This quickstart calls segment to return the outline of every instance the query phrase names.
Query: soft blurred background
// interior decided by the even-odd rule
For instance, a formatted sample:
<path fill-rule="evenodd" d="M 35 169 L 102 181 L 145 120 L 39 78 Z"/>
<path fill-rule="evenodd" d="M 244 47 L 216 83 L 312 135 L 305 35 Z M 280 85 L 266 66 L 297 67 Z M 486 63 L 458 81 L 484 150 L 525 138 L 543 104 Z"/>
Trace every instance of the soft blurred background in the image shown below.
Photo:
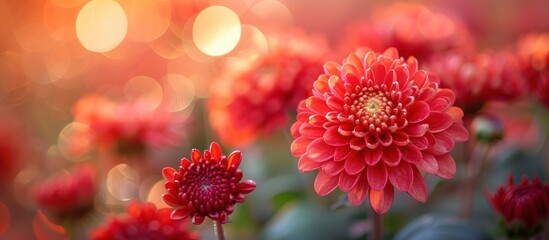
<path fill-rule="evenodd" d="M 349 207 L 339 192 L 320 198 L 313 190 L 314 173 L 301 174 L 297 169 L 297 160 L 290 152 L 289 126 L 295 119 L 295 103 L 276 123 L 259 121 L 269 113 L 238 109 L 245 103 L 229 104 L 235 96 L 257 92 L 270 82 L 253 89 L 239 80 L 278 71 L 276 63 L 287 61 L 284 54 L 274 55 L 274 68 L 257 67 L 255 72 L 239 75 L 239 69 L 254 65 L 256 61 L 278 50 L 277 46 L 300 40 L 297 49 L 313 48 L 300 64 L 310 64 L 320 73 L 322 67 L 306 61 L 340 60 L 359 45 L 369 44 L 376 51 L 377 35 L 363 35 L 364 41 L 354 39 L 365 22 L 381 30 L 377 21 L 387 20 L 397 1 L 359 0 L 334 1 L 299 0 L 0 0 L 0 239 L 66 239 L 64 231 L 46 217 L 37 193 L 40 185 L 51 199 L 66 199 L 54 189 L 67 180 L 82 189 L 87 187 L 76 179 L 53 181 L 81 166 L 91 167 L 94 180 L 92 209 L 73 226 L 75 239 L 86 239 L 91 230 L 104 224 L 109 216 L 123 215 L 129 203 L 135 200 L 154 203 L 158 208 L 167 207 L 160 196 L 165 192 L 161 170 L 165 166 L 177 167 L 182 157 L 188 157 L 192 148 L 207 149 L 211 141 L 218 141 L 227 154 L 237 149 L 243 152 L 242 168 L 245 179 L 255 180 L 258 186 L 236 210 L 225 227 L 228 239 L 362 239 L 370 232 L 369 206 Z M 455 179 L 445 181 L 433 176 L 425 177 L 430 195 L 427 203 L 418 203 L 404 193 L 396 193 L 394 206 L 385 216 L 385 238 L 390 239 L 407 226 L 422 216 L 406 234 L 416 234 L 432 226 L 424 223 L 431 221 L 441 225 L 439 231 L 480 236 L 503 237 L 500 218 L 485 199 L 484 190 L 495 192 L 497 187 L 504 184 L 508 173 L 513 173 L 517 181 L 523 174 L 531 178 L 536 175 L 547 183 L 549 111 L 530 93 L 506 102 L 481 104 L 483 111 L 499 117 L 505 133 L 502 141 L 490 145 L 490 150 L 474 147 L 475 143 L 459 144 L 454 151 L 458 168 Z M 474 51 L 517 51 L 517 41 L 527 34 L 549 32 L 549 0 L 504 1 L 496 0 L 480 1 L 470 0 L 426 1 L 403 1 L 407 4 L 418 3 L 429 9 L 429 21 L 408 22 L 411 29 L 423 24 L 444 24 L 454 18 L 462 24 L 467 33 L 460 32 L 461 25 L 440 28 L 435 34 L 447 31 L 451 39 L 470 37 Z M 469 172 L 466 158 L 479 158 L 485 150 L 488 160 L 480 180 L 475 182 L 471 220 L 452 225 L 452 217 L 463 216 L 461 184 L 471 176 L 477 176 L 478 172 Z M 227 111 L 242 111 L 258 121 L 256 128 L 240 130 L 230 124 L 244 125 L 254 120 L 235 122 Z M 212 239 L 211 220 L 192 228 L 202 233 L 203 239 Z M 269 109 L 279 106 L 274 103 L 259 109 Z M 549 45 L 540 45 L 541 51 L 547 52 Z"/>

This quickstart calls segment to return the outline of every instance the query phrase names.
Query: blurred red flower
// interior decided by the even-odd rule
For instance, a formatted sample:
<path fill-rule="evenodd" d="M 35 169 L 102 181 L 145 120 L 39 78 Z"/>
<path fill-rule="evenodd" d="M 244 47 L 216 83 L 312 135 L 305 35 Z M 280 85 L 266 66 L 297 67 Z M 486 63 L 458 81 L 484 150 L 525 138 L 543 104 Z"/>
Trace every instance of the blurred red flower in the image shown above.
<path fill-rule="evenodd" d="M 377 9 L 372 12 L 370 21 L 359 22 L 347 26 L 345 36 L 342 41 L 343 49 L 349 51 L 364 46 L 371 48 L 376 51 L 382 51 L 387 48 L 392 47 L 397 48 L 401 56 L 407 57 L 413 56 L 422 61 L 427 60 L 433 53 L 455 49 L 467 49 L 473 47 L 472 38 L 465 23 L 456 18 L 439 12 L 435 12 L 422 5 L 414 3 L 399 3 Z"/>
<path fill-rule="evenodd" d="M 163 169 L 162 173 L 166 181 L 165 186 L 167 193 L 163 195 L 163 199 L 167 204 L 176 208 L 171 215 L 173 219 L 182 219 L 190 217 L 194 224 L 201 224 L 206 217 L 224 224 L 228 221 L 228 217 L 234 210 L 234 204 L 243 202 L 246 194 L 250 193 L 255 189 L 256 185 L 252 180 L 247 180 L 240 182 L 243 176 L 242 171 L 238 168 L 242 159 L 242 155 L 240 151 L 235 151 L 227 157 L 222 154 L 220 146 L 216 143 L 212 142 L 209 150 L 205 150 L 202 155 L 198 149 L 193 149 L 191 153 L 190 160 L 183 158 L 178 171 L 172 168 L 167 167 Z"/>
<path fill-rule="evenodd" d="M 441 87 L 450 88 L 456 93 L 456 105 L 462 108 L 465 113 L 474 113 L 481 109 L 487 101 L 498 101 L 509 102 L 523 96 L 527 92 L 527 87 L 522 77 L 519 63 L 515 57 L 510 53 L 506 51 L 479 53 L 468 53 L 455 51 L 441 54 L 435 54 L 424 67 L 427 70 L 432 71 L 441 79 Z"/>
<path fill-rule="evenodd" d="M 547 106 L 549 106 L 549 33 L 542 33 L 540 34 L 529 34 L 521 37 L 517 43 L 517 52 L 523 72 L 524 76 L 529 84 L 531 91 L 536 93 L 538 96 L 540 101 Z"/>
<path fill-rule="evenodd" d="M 545 184 L 536 176 L 530 184 L 527 177 L 525 175 L 520 184 L 516 185 L 515 186 L 513 176 L 509 173 L 507 186 L 500 186 L 495 194 L 486 193 L 487 197 L 496 211 L 500 213 L 504 218 L 506 223 L 509 224 L 518 223 L 529 229 L 534 228 L 543 221 L 549 219 L 549 184 Z"/>
<path fill-rule="evenodd" d="M 222 71 L 210 88 L 211 96 L 208 103 L 210 123 L 218 135 L 225 143 L 235 146 L 244 146 L 261 135 L 267 135 L 287 125 L 289 121 L 288 114 L 294 111 L 299 101 L 310 93 L 310 85 L 322 71 L 322 65 L 325 59 L 328 49 L 323 39 L 316 36 L 308 36 L 296 30 L 291 32 L 268 37 L 268 51 L 250 62 L 246 62 L 237 66 L 228 67 Z"/>
<path fill-rule="evenodd" d="M 117 218 L 113 217 L 109 219 L 107 223 L 91 232 L 91 239 L 96 240 L 130 240 L 134 239 L 153 240 L 196 240 L 200 238 L 199 232 L 191 231 L 188 220 L 174 220 L 170 218 L 170 214 L 171 210 L 167 208 L 157 210 L 154 204 L 150 203 L 145 203 L 133 202 L 128 205 L 126 218 Z"/>
<path fill-rule="evenodd" d="M 58 224 L 64 223 L 67 220 L 73 220 L 83 216 L 93 209 L 93 204 L 97 189 L 96 180 L 96 170 L 90 165 L 80 165 L 71 170 L 68 174 L 55 176 L 50 178 L 36 187 L 35 192 L 35 199 L 38 205 L 43 209 L 45 214 L 51 222 Z"/>
<path fill-rule="evenodd" d="M 123 103 L 116 103 L 104 97 L 95 95 L 90 95 L 82 98 L 76 103 L 73 109 L 73 113 L 75 117 L 75 122 L 82 123 L 89 126 L 96 146 L 101 150 L 121 155 L 138 155 L 143 154 L 149 147 L 159 147 L 168 146 L 176 143 L 182 136 L 178 124 L 170 113 L 164 111 L 147 109 L 137 104 Z"/>
<path fill-rule="evenodd" d="M 0 189 L 4 188 L 4 184 L 9 184 L 15 176 L 17 172 L 20 167 L 21 141 L 21 133 L 17 123 L 15 122 L 16 120 L 6 115 L 0 117 L 1 124 L 0 127 L 0 147 Z"/>
<path fill-rule="evenodd" d="M 341 65 L 334 62 L 327 62 L 324 66 L 325 71 L 314 84 L 312 96 L 300 102 L 298 109 L 297 122 L 292 125 L 291 132 L 295 139 L 291 146 L 292 153 L 299 158 L 298 169 L 303 172 L 319 170 L 314 185 L 316 192 L 323 197 L 338 187 L 343 191 L 349 193 L 348 197 L 351 205 L 361 205 L 369 191 L 370 203 L 376 212 L 382 214 L 389 209 L 393 201 L 394 186 L 401 191 L 406 192 L 419 201 L 426 202 L 427 190 L 420 169 L 443 178 L 452 178 L 456 170 L 456 165 L 450 153 L 455 143 L 467 140 L 468 134 L 462 123 L 463 111 L 453 105 L 456 95 L 449 89 L 438 88 L 439 81 L 435 76 L 418 69 L 418 63 L 414 57 L 406 59 L 400 58 L 396 49 L 390 48 L 379 55 L 368 49 L 361 48 L 346 58 Z"/>

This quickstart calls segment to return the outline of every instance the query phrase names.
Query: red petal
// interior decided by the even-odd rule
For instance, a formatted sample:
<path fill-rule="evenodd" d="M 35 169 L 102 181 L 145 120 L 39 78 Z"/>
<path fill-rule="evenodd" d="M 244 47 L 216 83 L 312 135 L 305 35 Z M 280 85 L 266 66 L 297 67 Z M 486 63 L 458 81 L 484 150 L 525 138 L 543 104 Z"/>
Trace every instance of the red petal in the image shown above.
<path fill-rule="evenodd" d="M 444 154 L 446 155 L 438 156 L 436 157 L 438 161 L 438 165 L 439 167 L 438 171 L 436 175 L 442 178 L 446 179 L 450 179 L 454 177 L 456 170 L 456 166 L 455 162 L 453 158 L 450 154 Z"/>
<path fill-rule="evenodd" d="M 220 158 L 221 160 L 222 153 L 221 149 L 218 143 L 214 142 L 212 142 L 210 146 L 210 150 L 212 157 L 213 158 L 215 162 L 219 162 Z"/>
<path fill-rule="evenodd" d="M 348 174 L 353 175 L 357 174 L 364 170 L 365 166 L 366 168 L 366 163 L 365 163 L 362 151 L 352 151 L 350 155 L 348 157 L 344 162 L 345 162 L 345 170 Z"/>
<path fill-rule="evenodd" d="M 182 205 L 172 196 L 173 195 L 168 194 L 163 194 L 162 197 L 165 203 L 173 207 L 178 207 Z"/>
<path fill-rule="evenodd" d="M 251 192 L 256 189 L 256 184 L 254 181 L 250 180 L 246 180 L 242 182 L 240 182 L 237 186 L 239 193 L 243 194 L 247 194 Z"/>
<path fill-rule="evenodd" d="M 323 196 L 327 195 L 328 194 L 334 190 L 337 186 L 338 182 L 338 178 L 336 177 L 332 177 L 326 174 L 322 171 L 320 171 L 316 177 L 314 184 L 314 188 L 318 195 Z"/>
<path fill-rule="evenodd" d="M 298 167 L 299 171 L 304 172 L 306 172 L 318 169 L 322 167 L 323 163 L 320 163 L 312 161 L 308 159 L 307 155 L 302 155 L 299 160 L 298 163 Z"/>
<path fill-rule="evenodd" d="M 381 144 L 381 145 L 386 147 L 392 145 L 393 141 L 392 135 L 386 131 L 378 136 L 379 141 Z"/>
<path fill-rule="evenodd" d="M 323 67 L 326 74 L 331 75 L 339 75 L 340 71 L 338 70 L 342 67 L 341 66 L 339 63 L 332 61 L 327 61 L 324 65 Z"/>
<path fill-rule="evenodd" d="M 304 136 L 311 138 L 316 138 L 321 137 L 324 135 L 325 129 L 321 127 L 314 126 L 308 123 L 303 123 L 299 128 L 299 133 L 300 133 Z"/>
<path fill-rule="evenodd" d="M 313 88 L 317 91 L 322 94 L 330 91 L 327 80 L 328 78 L 329 77 L 325 75 L 321 75 L 313 84 Z"/>
<path fill-rule="evenodd" d="M 359 178 L 354 187 L 349 190 L 349 196 L 348 194 L 349 199 L 349 203 L 354 206 L 359 206 L 357 205 L 363 204 L 362 203 L 366 197 L 366 193 L 367 194 L 370 187 L 368 184 L 368 180 L 366 178 L 366 173 L 362 173 Z"/>
<path fill-rule="evenodd" d="M 374 83 L 379 86 L 384 83 L 385 77 L 385 76 L 387 72 L 386 68 L 384 64 L 380 62 L 376 62 L 370 66 L 370 70 L 372 71 Z"/>
<path fill-rule="evenodd" d="M 428 130 L 429 129 L 429 125 L 427 124 L 409 124 L 403 131 L 411 137 L 420 137 L 424 135 Z"/>
<path fill-rule="evenodd" d="M 422 101 L 417 101 L 409 107 L 408 106 L 406 119 L 411 123 L 416 123 L 420 122 L 424 120 L 428 117 L 430 112 L 430 108 L 428 104 L 426 102 Z"/>
<path fill-rule="evenodd" d="M 384 148 L 382 158 L 383 162 L 389 166 L 395 166 L 399 164 L 401 159 L 401 153 L 399 148 L 397 147 L 391 146 L 393 147 Z"/>
<path fill-rule="evenodd" d="M 413 146 L 407 145 L 409 146 L 406 146 L 400 147 L 400 151 L 402 156 L 402 159 L 410 163 L 414 164 L 418 162 L 423 158 L 420 150 Z"/>
<path fill-rule="evenodd" d="M 428 195 L 426 185 L 423 177 L 419 171 L 416 167 L 412 167 L 413 171 L 413 182 L 407 193 L 415 199 L 421 202 L 426 202 Z"/>
<path fill-rule="evenodd" d="M 430 152 L 434 154 L 435 155 L 440 155 L 445 154 L 449 152 L 454 148 L 455 144 L 453 140 L 449 134 L 445 132 L 441 132 L 439 133 L 433 134 L 435 141 L 434 145 L 430 148 Z"/>
<path fill-rule="evenodd" d="M 423 158 L 417 164 L 416 162 L 416 166 L 430 174 L 435 174 L 437 173 L 439 168 L 438 163 L 436 159 L 433 155 L 429 153 L 423 152 L 422 154 Z"/>
<path fill-rule="evenodd" d="M 291 135 L 293 138 L 297 138 L 301 136 L 301 134 L 299 132 L 299 128 L 303 123 L 304 122 L 297 121 L 295 122 L 291 125 L 290 130 Z"/>
<path fill-rule="evenodd" d="M 348 174 L 344 172 L 342 172 L 339 176 L 339 187 L 342 191 L 347 192 L 353 187 L 354 187 L 357 182 L 358 181 L 361 174 L 351 175 Z"/>
<path fill-rule="evenodd" d="M 455 121 L 461 120 L 464 115 L 463 110 L 457 107 L 450 107 L 444 112 L 447 114 Z"/>
<path fill-rule="evenodd" d="M 365 148 L 366 144 L 364 140 L 364 138 L 354 138 L 350 140 L 349 144 L 350 148 L 356 151 L 360 151 Z"/>
<path fill-rule="evenodd" d="M 177 171 L 175 169 L 168 167 L 166 167 L 162 169 L 162 174 L 165 180 L 168 181 L 173 182 L 174 180 L 174 175 Z"/>
<path fill-rule="evenodd" d="M 402 163 L 395 167 L 387 167 L 389 179 L 392 185 L 402 192 L 405 192 L 409 190 L 412 184 L 413 180 L 413 171 L 411 165 L 405 162 L 402 162 Z"/>
<path fill-rule="evenodd" d="M 413 146 L 420 150 L 424 150 L 428 148 L 429 144 L 427 137 L 423 136 L 419 137 L 412 138 L 410 139 Z"/>
<path fill-rule="evenodd" d="M 364 75 L 364 71 L 361 60 L 358 56 L 354 54 L 351 54 L 347 57 L 346 62 L 347 62 L 355 67 L 358 72 L 357 72 L 359 76 L 360 76 Z"/>
<path fill-rule="evenodd" d="M 345 81 L 355 86 L 358 85 L 359 85 L 360 75 L 358 71 L 353 65 L 349 64 L 344 64 L 341 69 L 341 75 Z"/>
<path fill-rule="evenodd" d="M 377 191 L 379 190 L 370 189 L 370 196 L 369 194 L 371 206 L 377 214 L 383 214 L 387 212 L 390 208 L 393 202 L 394 196 L 394 188 L 390 184 L 386 184 L 388 185 L 382 190 Z"/>
<path fill-rule="evenodd" d="M 341 146 L 348 145 L 349 143 L 349 138 L 344 136 L 343 136 L 339 133 L 338 126 L 332 126 L 327 129 L 324 133 L 323 137 L 326 143 L 333 146 Z"/>
<path fill-rule="evenodd" d="M 182 158 L 180 162 L 181 167 L 180 169 L 182 168 L 186 170 L 191 164 L 191 161 L 186 158 Z"/>
<path fill-rule="evenodd" d="M 366 146 L 370 149 L 374 149 L 378 148 L 379 142 L 379 140 L 377 135 L 372 133 L 367 133 L 365 137 L 366 142 Z"/>
<path fill-rule="evenodd" d="M 340 98 L 336 97 L 328 97 L 328 98 L 326 102 L 329 107 L 335 111 L 342 112 L 344 108 L 344 103 Z"/>
<path fill-rule="evenodd" d="M 362 173 L 361 175 L 360 173 L 360 177 L 357 182 L 351 190 L 349 191 L 348 196 L 349 203 L 354 206 L 358 206 L 359 205 L 363 202 L 368 192 L 369 188 L 368 182 L 366 177 L 366 173 Z"/>
<path fill-rule="evenodd" d="M 321 127 L 325 124 L 324 123 L 328 122 L 326 118 L 322 115 L 318 114 L 313 114 L 315 115 L 310 115 L 308 119 L 308 122 L 314 126 Z"/>
<path fill-rule="evenodd" d="M 372 189 L 378 190 L 382 190 L 385 186 L 387 182 L 388 176 L 388 174 L 385 165 L 382 163 L 380 163 L 374 166 L 368 166 L 367 171 L 367 177 L 369 184 Z"/>
<path fill-rule="evenodd" d="M 398 131 L 397 132 L 393 132 L 392 135 L 393 143 L 398 146 L 404 146 L 410 143 L 410 139 L 408 135 L 402 132 Z"/>
<path fill-rule="evenodd" d="M 336 147 L 334 154 L 334 160 L 336 161 L 340 161 L 344 160 L 348 157 L 352 150 L 351 150 L 349 146 L 342 146 L 340 147 Z"/>
<path fill-rule="evenodd" d="M 202 224 L 205 218 L 205 217 L 201 215 L 195 214 L 192 218 L 192 220 L 191 220 L 193 224 L 197 225 Z"/>
<path fill-rule="evenodd" d="M 455 122 L 452 126 L 448 128 L 445 132 L 449 134 L 454 140 L 454 141 L 461 142 L 467 141 L 469 137 L 469 133 L 465 127 L 463 126 L 462 122 Z"/>
<path fill-rule="evenodd" d="M 363 151 L 364 153 L 364 162 L 371 166 L 375 165 L 379 162 L 382 157 L 383 153 L 380 147 L 375 149 L 367 150 Z"/>
<path fill-rule="evenodd" d="M 306 104 L 308 108 L 312 110 L 314 112 L 323 114 L 329 112 L 333 110 L 327 106 L 324 100 L 321 99 L 313 96 L 311 96 L 306 100 Z"/>
<path fill-rule="evenodd" d="M 317 162 L 323 162 L 330 159 L 331 158 L 333 158 L 334 154 L 335 148 L 326 144 L 323 139 L 319 138 L 312 141 L 307 147 L 306 152 L 310 160 Z"/>
<path fill-rule="evenodd" d="M 328 161 L 329 162 L 325 162 L 322 167 L 322 171 L 324 171 L 327 175 L 332 176 L 336 176 L 342 172 L 344 168 L 344 162 Z"/>
<path fill-rule="evenodd" d="M 450 103 L 448 99 L 444 98 L 435 98 L 429 102 L 430 109 L 433 111 L 437 111 L 444 112 L 450 105 Z"/>
<path fill-rule="evenodd" d="M 343 98 L 345 95 L 346 91 L 344 87 L 343 82 L 339 77 L 335 76 L 331 76 L 328 82 L 331 90 L 335 95 L 341 98 Z"/>
<path fill-rule="evenodd" d="M 191 152 L 191 160 L 196 164 L 198 164 L 202 158 L 201 152 L 200 151 L 196 149 L 192 149 Z"/>
<path fill-rule="evenodd" d="M 388 48 L 380 55 L 386 56 L 384 57 L 388 57 L 392 59 L 398 59 L 399 57 L 398 50 L 396 48 L 392 47 Z"/>
<path fill-rule="evenodd" d="M 306 153 L 306 150 L 308 146 L 312 141 L 313 140 L 306 137 L 302 136 L 297 138 L 292 142 L 291 147 L 291 151 L 293 155 L 297 157 L 302 155 Z"/>
<path fill-rule="evenodd" d="M 416 71 L 410 78 L 411 81 L 412 79 L 414 87 L 415 86 L 417 86 L 420 88 L 418 89 L 423 89 L 426 85 L 428 83 L 427 79 L 427 73 L 424 71 Z"/>
<path fill-rule="evenodd" d="M 395 74 L 396 72 L 396 77 L 397 81 L 401 87 L 406 86 L 407 83 L 409 78 L 409 72 L 407 68 L 403 66 L 399 66 L 395 68 L 394 67 Z"/>
<path fill-rule="evenodd" d="M 447 129 L 452 125 L 454 121 L 450 115 L 440 112 L 431 112 L 430 116 L 423 122 L 429 125 L 429 128 L 430 132 L 435 133 L 443 131 Z"/>
<path fill-rule="evenodd" d="M 406 60 L 406 64 L 411 74 L 415 73 L 418 69 L 418 62 L 416 58 L 412 56 Z"/>
<path fill-rule="evenodd" d="M 189 217 L 189 211 L 188 213 L 187 209 L 182 208 L 178 208 L 173 211 L 172 212 L 170 216 L 172 220 L 179 220 L 184 219 L 188 217 Z"/>
<path fill-rule="evenodd" d="M 236 168 L 238 168 L 241 162 L 242 158 L 242 153 L 239 151 L 235 151 L 229 155 L 227 163 L 227 169 L 228 169 L 232 166 L 234 166 Z"/>

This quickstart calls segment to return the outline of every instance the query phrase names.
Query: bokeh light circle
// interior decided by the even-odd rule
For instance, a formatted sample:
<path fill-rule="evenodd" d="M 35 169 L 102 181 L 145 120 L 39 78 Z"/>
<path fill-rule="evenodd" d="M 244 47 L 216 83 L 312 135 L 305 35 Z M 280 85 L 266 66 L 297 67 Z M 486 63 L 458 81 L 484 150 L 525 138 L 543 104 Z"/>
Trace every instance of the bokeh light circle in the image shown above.
<path fill-rule="evenodd" d="M 154 79 L 146 76 L 136 76 L 131 79 L 125 84 L 124 89 L 125 94 L 127 98 L 131 103 L 139 105 L 143 110 L 152 111 L 156 109 L 161 104 L 163 96 L 162 88 L 158 82 Z"/>
<path fill-rule="evenodd" d="M 228 8 L 221 6 L 212 6 L 201 11 L 197 16 L 194 22 L 192 34 L 193 34 L 193 39 L 197 47 L 204 53 L 211 56 L 221 56 L 231 51 L 237 44 L 240 38 L 241 32 L 241 26 L 239 16 Z"/>
<path fill-rule="evenodd" d="M 111 169 L 107 174 L 106 183 L 108 192 L 116 199 L 122 201 L 127 201 L 137 197 L 138 191 L 138 181 L 139 177 L 136 171 L 126 164 L 119 164 Z"/>
<path fill-rule="evenodd" d="M 95 52 L 106 52 L 114 48 L 120 44 L 126 35 L 127 31 L 127 19 L 124 11 L 120 4 L 112 0 L 94 0 L 87 3 L 80 11 L 76 20 L 76 31 L 78 39 L 86 49 Z"/>

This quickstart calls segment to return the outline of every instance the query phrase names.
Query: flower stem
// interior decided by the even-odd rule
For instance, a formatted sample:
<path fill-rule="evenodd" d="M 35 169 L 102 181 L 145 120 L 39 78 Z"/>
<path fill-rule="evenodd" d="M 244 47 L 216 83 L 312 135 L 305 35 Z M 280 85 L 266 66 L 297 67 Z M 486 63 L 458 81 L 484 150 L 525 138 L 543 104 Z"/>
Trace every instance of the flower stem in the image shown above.
<path fill-rule="evenodd" d="M 466 179 L 463 206 L 463 210 L 462 214 L 463 218 L 467 219 L 471 219 L 473 210 L 473 206 L 475 195 L 476 188 L 484 179 L 485 172 L 489 168 L 488 155 L 491 145 L 491 143 L 485 144 L 478 142 L 475 145 L 475 149 L 481 152 L 481 157 L 475 157 L 475 151 L 472 152 L 472 156 L 473 160 L 469 164 L 466 170 L 469 177 Z"/>
<path fill-rule="evenodd" d="M 213 225 L 214 227 L 214 231 L 216 236 L 218 240 L 225 240 L 224 232 L 223 228 L 223 224 L 218 221 L 214 221 Z"/>
<path fill-rule="evenodd" d="M 382 238 L 382 234 L 383 222 L 380 214 L 376 213 L 375 210 L 374 211 L 372 207 L 373 226 L 373 227 L 370 240 L 381 240 Z"/>

